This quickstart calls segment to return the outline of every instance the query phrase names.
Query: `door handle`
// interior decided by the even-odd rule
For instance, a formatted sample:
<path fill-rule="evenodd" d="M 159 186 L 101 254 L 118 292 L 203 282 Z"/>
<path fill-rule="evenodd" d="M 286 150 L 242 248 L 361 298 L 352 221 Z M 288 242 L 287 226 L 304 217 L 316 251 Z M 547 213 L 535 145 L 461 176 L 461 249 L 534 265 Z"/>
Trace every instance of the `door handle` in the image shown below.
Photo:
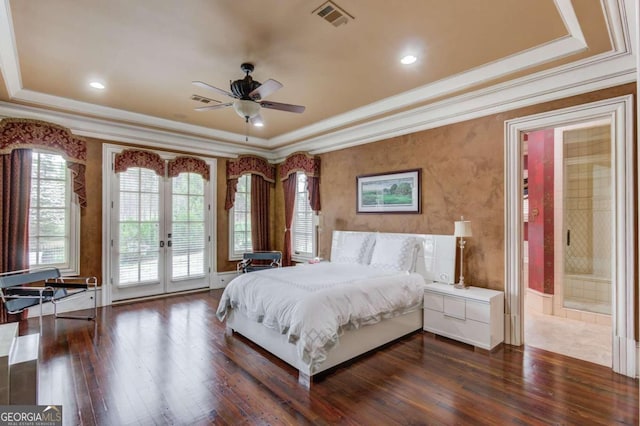
<path fill-rule="evenodd" d="M 164 246 L 164 241 L 160 241 L 160 243 L 159 244 L 162 249 Z"/>
<path fill-rule="evenodd" d="M 566 243 L 567 246 L 570 246 L 570 230 L 567 230 Z"/>
<path fill-rule="evenodd" d="M 539 209 L 536 207 L 535 207 L 531 209 L 531 215 L 534 221 L 539 214 Z"/>

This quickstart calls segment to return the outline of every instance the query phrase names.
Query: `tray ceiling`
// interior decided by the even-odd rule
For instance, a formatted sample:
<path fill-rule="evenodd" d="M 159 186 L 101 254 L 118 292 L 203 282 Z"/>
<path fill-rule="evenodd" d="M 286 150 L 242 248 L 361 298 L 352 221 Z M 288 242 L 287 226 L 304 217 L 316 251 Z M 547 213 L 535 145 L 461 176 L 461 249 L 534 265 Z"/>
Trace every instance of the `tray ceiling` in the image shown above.
<path fill-rule="evenodd" d="M 613 49 L 604 9 L 600 1 L 449 0 L 445 1 L 405 0 L 400 2 L 340 0 L 337 4 L 355 18 L 337 28 L 312 12 L 323 3 L 304 0 L 217 0 L 135 0 L 33 1 L 3 0 L 6 17 L 0 20 L 0 26 L 13 35 L 12 48 L 2 48 L 0 100 L 189 135 L 198 135 L 233 144 L 242 144 L 248 130 L 250 145 L 267 148 L 276 148 L 373 120 L 450 97 L 607 52 Z M 262 82 L 272 77 L 285 85 L 267 100 L 307 106 L 303 115 L 263 109 L 264 128 L 249 127 L 231 108 L 202 112 L 193 109 L 204 105 L 191 99 L 194 94 L 226 102 L 232 99 L 190 84 L 195 79 L 228 90 L 230 81 L 244 77 L 239 65 L 245 61 L 255 64 L 254 79 Z M 410 52 L 419 58 L 413 65 L 401 65 L 399 59 Z M 87 86 L 92 79 L 103 80 L 107 88 L 101 92 Z M 13 74 L 8 64 L 14 62 L 17 70 Z"/>

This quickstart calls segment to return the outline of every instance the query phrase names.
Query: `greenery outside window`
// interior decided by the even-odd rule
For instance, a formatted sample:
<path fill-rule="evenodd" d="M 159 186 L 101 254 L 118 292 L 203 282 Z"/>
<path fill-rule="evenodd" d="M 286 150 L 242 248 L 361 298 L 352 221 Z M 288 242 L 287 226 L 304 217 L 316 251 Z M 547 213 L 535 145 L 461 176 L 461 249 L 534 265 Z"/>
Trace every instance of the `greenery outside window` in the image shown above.
<path fill-rule="evenodd" d="M 79 275 L 79 207 L 72 189 L 72 177 L 65 160 L 62 156 L 41 150 L 32 150 L 32 163 L 29 220 L 29 268 L 51 266 L 59 268 L 64 275 Z"/>
<path fill-rule="evenodd" d="M 307 261 L 316 257 L 317 247 L 316 228 L 317 216 L 313 211 L 309 203 L 309 197 L 306 174 L 302 172 L 297 172 L 297 185 L 291 236 L 292 242 L 292 259 L 295 261 Z"/>
<path fill-rule="evenodd" d="M 235 196 L 234 206 L 229 211 L 229 260 L 236 260 L 241 259 L 243 253 L 252 251 L 251 226 L 251 174 L 245 174 L 238 179 L 237 190 Z"/>

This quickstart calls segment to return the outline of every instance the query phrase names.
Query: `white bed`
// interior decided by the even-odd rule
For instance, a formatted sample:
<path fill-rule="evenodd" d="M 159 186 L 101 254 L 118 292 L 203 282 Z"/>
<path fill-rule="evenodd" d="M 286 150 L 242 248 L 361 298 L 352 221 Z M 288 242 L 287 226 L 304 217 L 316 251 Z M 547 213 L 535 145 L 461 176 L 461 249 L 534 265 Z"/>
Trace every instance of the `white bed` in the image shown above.
<path fill-rule="evenodd" d="M 238 332 L 299 370 L 299 382 L 306 387 L 310 386 L 312 376 L 382 345 L 422 328 L 423 283 L 435 281 L 452 283 L 454 278 L 455 258 L 455 237 L 439 235 L 375 233 L 344 231 L 333 231 L 331 262 L 254 272 L 241 275 L 229 283 L 221 298 L 217 313 L 219 318 L 226 321 L 227 335 Z"/>

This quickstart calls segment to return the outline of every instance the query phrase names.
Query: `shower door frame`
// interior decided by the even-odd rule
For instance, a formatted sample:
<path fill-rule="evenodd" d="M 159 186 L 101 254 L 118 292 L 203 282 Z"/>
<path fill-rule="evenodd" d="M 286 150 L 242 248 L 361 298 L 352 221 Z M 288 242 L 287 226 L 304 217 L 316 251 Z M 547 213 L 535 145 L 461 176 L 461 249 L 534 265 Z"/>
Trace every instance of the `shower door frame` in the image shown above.
<path fill-rule="evenodd" d="M 568 167 L 593 160 L 593 158 L 573 157 L 569 160 L 566 154 L 567 145 L 564 132 L 596 127 L 607 127 L 609 135 L 609 156 L 608 161 L 610 180 L 607 187 L 609 192 L 608 197 L 613 200 L 612 189 L 613 169 L 611 152 L 613 145 L 610 119 L 591 121 L 568 126 L 554 128 L 554 141 L 559 142 L 555 149 L 561 151 L 560 155 L 556 150 L 555 156 L 560 159 L 554 172 L 559 178 L 562 195 L 558 197 L 554 190 L 554 203 L 561 206 L 560 213 L 561 218 L 555 217 L 555 224 L 561 224 L 558 228 L 559 232 L 554 236 L 554 259 L 555 265 L 562 265 L 561 269 L 557 268 L 554 286 L 554 315 L 566 316 L 561 313 L 556 313 L 556 307 L 561 306 L 560 309 L 583 310 L 578 307 L 569 307 L 565 306 L 568 275 L 575 279 L 593 280 L 593 282 L 598 282 L 605 278 L 611 290 L 612 271 L 615 259 L 612 234 L 613 225 L 612 210 L 608 221 L 610 226 L 609 235 L 608 268 L 609 272 L 607 276 L 596 275 L 594 280 L 594 274 L 567 273 L 567 243 L 569 239 L 573 244 L 574 234 L 568 235 L 567 218 L 568 210 L 566 198 L 569 192 L 568 178 L 569 174 Z M 610 310 L 606 313 L 586 308 L 583 311 L 598 315 L 606 315 L 611 316 L 611 307 L 613 302 L 609 299 L 608 306 Z M 589 228 L 589 232 L 593 235 L 593 223 Z M 592 263 L 594 259 L 593 252 L 590 259 Z M 559 298 L 560 304 L 556 302 L 555 297 Z M 609 289 L 610 296 L 614 293 Z M 612 201 L 608 204 L 612 208 Z"/>
<path fill-rule="evenodd" d="M 614 243 L 612 247 L 617 255 L 612 267 L 612 341 L 613 371 L 632 377 L 637 376 L 637 344 L 635 340 L 634 308 L 636 297 L 635 284 L 636 280 L 634 264 L 636 260 L 635 239 L 627 237 L 636 234 L 635 213 L 637 207 L 635 194 L 634 167 L 635 153 L 638 149 L 638 144 L 634 142 L 634 111 L 633 94 L 505 121 L 505 328 L 505 343 L 518 346 L 524 344 L 524 324 L 523 320 L 524 304 L 522 198 L 523 185 L 522 172 L 522 138 L 524 133 L 542 129 L 559 127 L 582 122 L 609 118 L 611 122 L 611 135 L 613 163 L 614 201 L 613 230 Z"/>

